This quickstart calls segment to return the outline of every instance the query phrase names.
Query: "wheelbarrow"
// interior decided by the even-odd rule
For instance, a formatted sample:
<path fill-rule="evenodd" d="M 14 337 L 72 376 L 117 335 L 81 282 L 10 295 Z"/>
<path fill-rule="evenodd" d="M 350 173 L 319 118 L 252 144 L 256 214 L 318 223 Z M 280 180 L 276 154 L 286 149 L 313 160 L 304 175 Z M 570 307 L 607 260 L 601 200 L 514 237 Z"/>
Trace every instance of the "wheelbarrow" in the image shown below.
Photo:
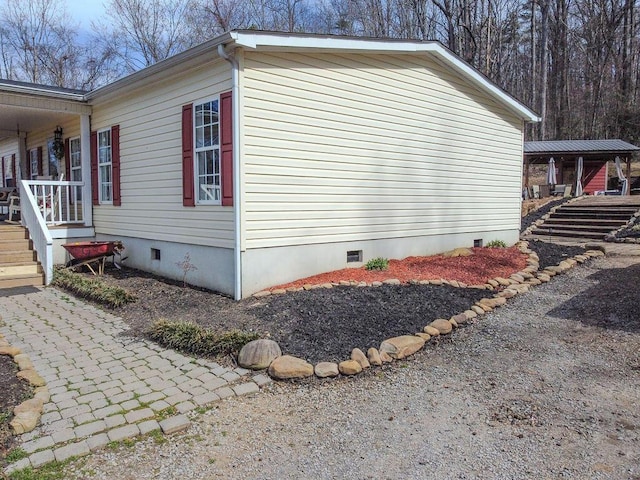
<path fill-rule="evenodd" d="M 125 248 L 121 241 L 88 241 L 86 242 L 78 242 L 61 245 L 68 252 L 71 259 L 65 266 L 67 268 L 72 268 L 86 265 L 94 275 L 103 275 L 106 259 L 115 255 L 120 255 Z M 92 265 L 96 264 L 97 273 Z M 114 260 L 114 266 L 119 267 Z"/>

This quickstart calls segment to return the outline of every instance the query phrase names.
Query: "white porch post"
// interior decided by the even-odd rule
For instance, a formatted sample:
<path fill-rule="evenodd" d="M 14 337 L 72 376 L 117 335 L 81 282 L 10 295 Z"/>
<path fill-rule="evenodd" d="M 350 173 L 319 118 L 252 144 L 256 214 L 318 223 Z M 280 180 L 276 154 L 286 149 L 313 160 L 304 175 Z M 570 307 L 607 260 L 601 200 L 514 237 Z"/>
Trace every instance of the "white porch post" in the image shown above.
<path fill-rule="evenodd" d="M 84 221 L 84 225 L 90 227 L 93 225 L 92 218 L 92 195 L 91 172 L 91 156 L 90 133 L 90 116 L 83 113 L 80 117 L 80 130 L 81 162 L 82 179 L 84 183 L 82 194 L 82 209 Z"/>

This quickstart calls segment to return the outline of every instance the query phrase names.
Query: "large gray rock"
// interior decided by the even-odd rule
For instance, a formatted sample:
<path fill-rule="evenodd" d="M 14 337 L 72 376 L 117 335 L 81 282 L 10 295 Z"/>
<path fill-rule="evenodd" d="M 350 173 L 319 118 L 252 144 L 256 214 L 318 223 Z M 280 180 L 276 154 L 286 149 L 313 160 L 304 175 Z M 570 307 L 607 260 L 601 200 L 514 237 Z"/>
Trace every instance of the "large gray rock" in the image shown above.
<path fill-rule="evenodd" d="M 289 355 L 285 355 L 277 358 L 270 364 L 268 372 L 271 377 L 277 379 L 286 379 L 305 378 L 314 375 L 314 367 L 304 360 Z"/>
<path fill-rule="evenodd" d="M 412 335 L 404 335 L 402 336 L 394 337 L 383 341 L 380 347 L 380 353 L 385 353 L 395 359 L 401 359 L 413 354 L 422 348 L 426 341 L 420 337 Z"/>
<path fill-rule="evenodd" d="M 369 368 L 370 367 L 370 363 L 366 355 L 358 348 L 354 348 L 352 351 L 351 356 L 351 360 L 354 360 L 358 362 L 363 369 Z"/>
<path fill-rule="evenodd" d="M 243 346 L 238 355 L 238 363 L 241 367 L 256 370 L 268 368 L 272 361 L 281 356 L 282 354 L 280 347 L 275 341 L 268 339 L 259 339 L 250 342 Z"/>
<path fill-rule="evenodd" d="M 328 362 L 320 362 L 315 366 L 314 370 L 317 377 L 321 378 L 334 377 L 339 375 L 338 363 Z"/>
<path fill-rule="evenodd" d="M 350 359 L 339 363 L 338 367 L 340 372 L 344 375 L 355 375 L 362 372 L 362 366 L 355 360 Z"/>
<path fill-rule="evenodd" d="M 428 326 L 430 326 L 436 329 L 441 335 L 445 335 L 451 333 L 453 326 L 448 320 L 444 319 L 436 319 Z"/>

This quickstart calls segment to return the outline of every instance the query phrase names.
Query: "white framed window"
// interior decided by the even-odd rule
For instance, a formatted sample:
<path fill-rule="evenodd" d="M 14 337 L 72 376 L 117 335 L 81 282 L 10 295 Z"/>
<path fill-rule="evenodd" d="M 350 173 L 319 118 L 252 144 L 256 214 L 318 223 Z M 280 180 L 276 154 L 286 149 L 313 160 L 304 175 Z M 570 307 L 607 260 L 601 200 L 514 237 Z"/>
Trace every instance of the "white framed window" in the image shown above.
<path fill-rule="evenodd" d="M 3 157 L 3 166 L 4 172 L 3 187 L 12 187 L 16 185 L 13 181 L 13 161 L 11 156 Z"/>
<path fill-rule="evenodd" d="M 69 139 L 69 157 L 68 161 L 70 166 L 70 181 L 78 182 L 82 181 L 81 156 L 81 146 L 79 137 Z M 82 200 L 82 188 L 73 188 L 74 196 L 74 200 Z"/>
<path fill-rule="evenodd" d="M 38 149 L 36 148 L 29 150 L 30 173 L 30 179 L 33 180 L 39 175 L 38 168 Z"/>
<path fill-rule="evenodd" d="M 113 203 L 113 183 L 112 160 L 112 142 L 111 129 L 106 129 L 97 131 L 98 163 L 98 175 L 99 197 L 100 203 Z"/>
<path fill-rule="evenodd" d="M 194 157 L 195 165 L 194 172 L 195 176 L 196 198 L 198 204 L 208 204 L 221 205 L 221 199 L 220 149 L 219 98 L 194 104 Z"/>

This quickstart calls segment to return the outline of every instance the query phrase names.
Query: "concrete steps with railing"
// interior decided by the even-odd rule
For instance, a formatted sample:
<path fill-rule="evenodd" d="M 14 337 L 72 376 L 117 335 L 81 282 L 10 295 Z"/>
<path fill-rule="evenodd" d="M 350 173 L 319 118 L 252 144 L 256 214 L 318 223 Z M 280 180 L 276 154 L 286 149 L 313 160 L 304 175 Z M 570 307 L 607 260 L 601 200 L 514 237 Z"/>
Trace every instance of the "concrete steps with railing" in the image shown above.
<path fill-rule="evenodd" d="M 40 286 L 44 285 L 44 275 L 42 267 L 38 261 L 37 256 L 34 251 L 26 228 L 18 225 L 0 225 L 0 288 L 8 288 L 24 286 Z"/>

